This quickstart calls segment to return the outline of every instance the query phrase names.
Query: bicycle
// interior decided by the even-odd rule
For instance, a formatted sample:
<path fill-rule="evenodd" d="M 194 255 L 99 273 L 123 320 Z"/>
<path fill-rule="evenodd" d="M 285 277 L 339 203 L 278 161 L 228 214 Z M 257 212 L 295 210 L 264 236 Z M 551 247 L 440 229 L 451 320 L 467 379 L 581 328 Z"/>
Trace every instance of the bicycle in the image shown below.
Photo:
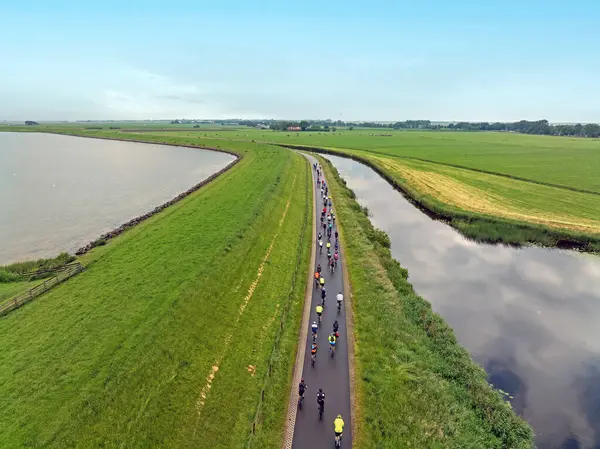
<path fill-rule="evenodd" d="M 314 368 L 315 365 L 316 359 L 316 353 L 312 353 L 311 356 L 311 364 Z"/>
<path fill-rule="evenodd" d="M 300 395 L 299 396 L 298 403 L 298 407 L 301 411 L 302 409 L 304 397 L 304 394 Z"/>
<path fill-rule="evenodd" d="M 335 438 L 335 447 L 336 449 L 340 449 L 341 447 L 341 441 L 342 435 L 337 435 L 336 433 Z"/>
<path fill-rule="evenodd" d="M 335 348 L 335 344 L 333 345 L 330 344 L 330 357 L 333 358 L 334 358 L 336 350 Z"/>
<path fill-rule="evenodd" d="M 324 401 L 320 400 L 322 401 L 318 401 L 319 419 L 321 421 L 323 420 L 324 408 Z"/>

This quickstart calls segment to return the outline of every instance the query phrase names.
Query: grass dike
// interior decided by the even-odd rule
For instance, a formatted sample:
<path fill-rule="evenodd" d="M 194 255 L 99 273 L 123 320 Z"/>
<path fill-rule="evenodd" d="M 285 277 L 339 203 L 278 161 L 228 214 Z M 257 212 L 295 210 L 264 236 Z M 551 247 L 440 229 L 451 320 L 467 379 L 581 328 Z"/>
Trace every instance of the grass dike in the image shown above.
<path fill-rule="evenodd" d="M 355 336 L 355 358 L 357 414 L 354 448 L 436 447 L 453 448 L 533 448 L 533 431 L 523 419 L 517 416 L 501 394 L 488 384 L 485 371 L 472 360 L 467 350 L 458 343 L 452 330 L 439 315 L 433 312 L 430 303 L 416 294 L 408 280 L 408 272 L 391 256 L 389 236 L 373 227 L 364 209 L 357 203 L 353 194 L 330 163 L 320 158 L 329 180 L 340 222 L 340 230 L 344 245 L 353 297 Z"/>
<path fill-rule="evenodd" d="M 309 167 L 304 157 L 271 145 L 234 142 L 225 146 L 242 157 L 235 166 L 198 190 L 80 257 L 86 271 L 58 286 L 35 301 L 0 319 L 0 407 L 4 415 L 0 438 L 5 447 L 245 447 L 280 447 L 294 360 L 310 252 L 305 229 L 310 226 Z M 144 136 L 149 142 L 201 146 L 190 138 Z M 103 130 L 101 137 L 137 138 L 141 137 Z M 223 145 L 220 141 L 203 141 L 204 146 Z"/>

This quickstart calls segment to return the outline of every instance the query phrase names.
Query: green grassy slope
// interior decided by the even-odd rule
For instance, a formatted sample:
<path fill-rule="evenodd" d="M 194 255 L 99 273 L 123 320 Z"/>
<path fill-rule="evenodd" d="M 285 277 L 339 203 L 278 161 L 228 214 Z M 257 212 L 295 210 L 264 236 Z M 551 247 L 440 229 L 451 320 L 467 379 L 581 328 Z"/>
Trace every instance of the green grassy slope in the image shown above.
<path fill-rule="evenodd" d="M 330 175 L 330 185 L 340 222 L 341 233 L 352 287 L 356 338 L 356 367 L 358 414 L 355 447 L 363 449 L 378 448 L 447 448 L 500 449 L 532 447 L 533 432 L 488 384 L 484 370 L 472 361 L 467 351 L 458 343 L 452 331 L 440 316 L 432 312 L 430 304 L 416 295 L 407 279 L 408 274 L 391 256 L 388 236 L 373 228 L 368 218 L 353 199 L 353 195 L 340 181 L 337 173 L 325 166 Z"/>
<path fill-rule="evenodd" d="M 293 282 L 298 272 L 303 280 L 309 259 L 303 237 L 307 218 L 309 168 L 301 156 L 269 146 L 233 143 L 227 146 L 245 156 L 234 168 L 189 197 L 86 256 L 90 264 L 85 272 L 0 320 L 0 409 L 4 410 L 0 438 L 6 447 L 241 447 L 248 441 L 252 424 L 266 379 L 266 393 L 256 437 L 266 448 L 280 445 L 304 285 Z M 272 378 L 266 376 L 275 341 L 280 341 L 275 354 Z M 280 320 L 289 303 L 291 312 L 284 316 L 283 334 L 279 339 Z M 170 143 L 189 144 L 182 138 L 169 138 Z M 146 136 L 147 141 L 165 141 L 160 137 Z M 107 138 L 115 133 L 101 131 Z"/>

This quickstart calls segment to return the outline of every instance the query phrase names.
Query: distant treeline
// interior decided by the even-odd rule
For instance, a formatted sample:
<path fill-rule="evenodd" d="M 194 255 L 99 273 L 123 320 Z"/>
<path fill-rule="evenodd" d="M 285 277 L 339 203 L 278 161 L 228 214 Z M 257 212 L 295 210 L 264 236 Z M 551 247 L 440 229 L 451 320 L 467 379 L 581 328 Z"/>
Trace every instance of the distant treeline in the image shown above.
<path fill-rule="evenodd" d="M 600 137 L 600 124 L 595 124 L 555 125 L 549 124 L 548 120 L 530 121 L 524 120 L 512 123 L 491 123 L 485 122 L 477 123 L 461 122 L 447 125 L 448 129 L 471 131 L 503 131 L 516 132 L 528 134 L 566 136 L 591 137 Z"/>
<path fill-rule="evenodd" d="M 595 138 L 600 137 L 600 124 L 552 125 L 547 120 L 529 121 L 523 120 L 511 123 L 495 122 L 461 122 L 445 124 L 433 123 L 428 120 L 409 120 L 392 123 L 362 122 L 351 122 L 324 120 L 283 121 L 269 120 L 262 121 L 252 120 L 242 120 L 238 124 L 253 127 L 266 127 L 270 129 L 283 131 L 298 128 L 302 131 L 336 131 L 337 127 L 343 127 L 351 129 L 356 127 L 367 128 L 406 129 L 441 130 L 476 131 L 496 131 L 513 132 L 529 134 L 563 136 L 591 137 Z"/>

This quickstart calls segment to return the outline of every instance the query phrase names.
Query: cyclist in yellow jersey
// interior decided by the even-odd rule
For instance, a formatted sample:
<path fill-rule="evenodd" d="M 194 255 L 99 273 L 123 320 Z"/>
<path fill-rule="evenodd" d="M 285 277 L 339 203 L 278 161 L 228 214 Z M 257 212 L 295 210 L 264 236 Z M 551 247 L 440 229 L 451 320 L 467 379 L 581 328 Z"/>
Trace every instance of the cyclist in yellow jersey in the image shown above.
<path fill-rule="evenodd" d="M 321 276 L 320 281 L 319 281 L 321 286 L 324 286 L 325 285 L 325 281 L 324 277 Z"/>
<path fill-rule="evenodd" d="M 336 437 L 340 437 L 340 439 L 343 433 L 344 423 L 344 422 L 341 415 L 338 414 L 334 421 L 334 429 Z"/>
<path fill-rule="evenodd" d="M 319 325 L 321 324 L 323 310 L 323 306 L 319 304 L 319 305 L 316 306 L 316 310 L 317 318 Z"/>

